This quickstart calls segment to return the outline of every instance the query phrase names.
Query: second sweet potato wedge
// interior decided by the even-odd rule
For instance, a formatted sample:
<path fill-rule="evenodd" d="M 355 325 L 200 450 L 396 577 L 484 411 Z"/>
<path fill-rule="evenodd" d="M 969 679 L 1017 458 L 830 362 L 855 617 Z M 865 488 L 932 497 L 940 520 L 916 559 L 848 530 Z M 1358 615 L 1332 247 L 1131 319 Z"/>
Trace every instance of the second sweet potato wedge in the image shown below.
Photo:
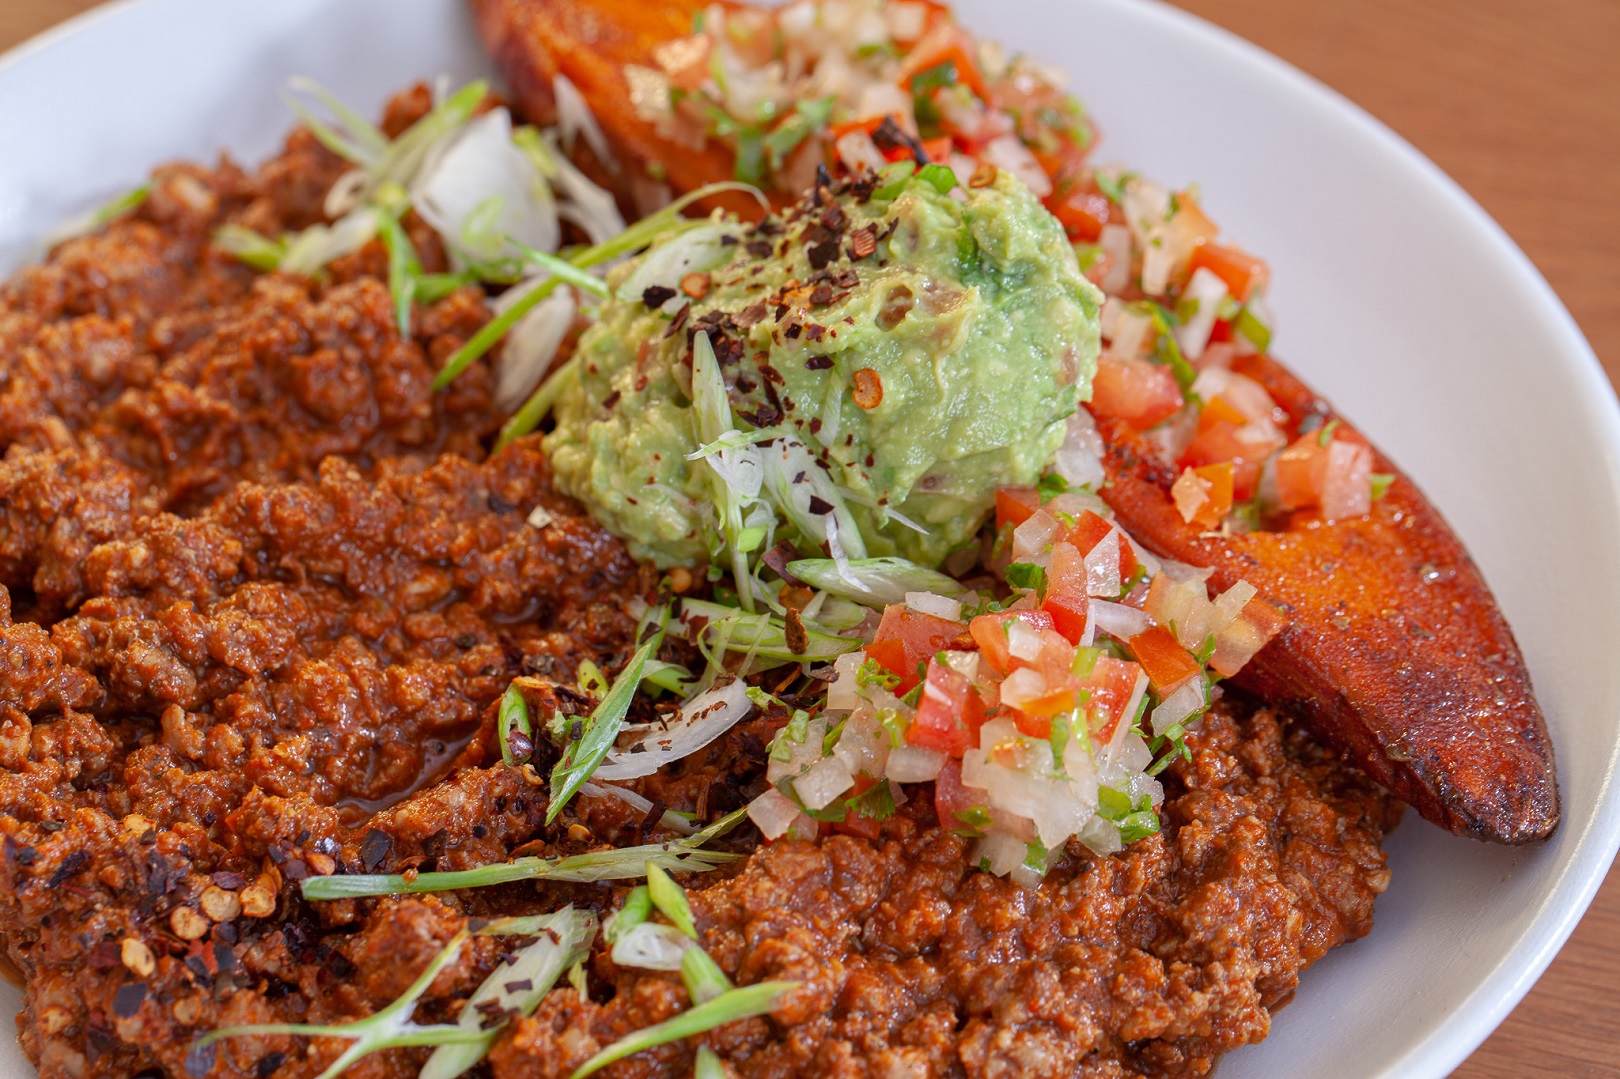
<path fill-rule="evenodd" d="M 1127 530 L 1160 554 L 1215 571 L 1210 583 L 1219 590 L 1245 579 L 1290 618 L 1290 625 L 1240 672 L 1235 683 L 1309 723 L 1324 740 L 1435 822 L 1457 833 L 1507 844 L 1544 839 L 1559 821 L 1559 803 L 1551 742 L 1517 644 L 1480 573 L 1441 515 L 1390 461 L 1375 450 L 1376 468 L 1397 478 L 1367 516 L 1328 523 L 1313 514 L 1297 514 L 1288 530 L 1229 535 L 1211 534 L 1183 521 L 1166 493 L 1176 471 L 1156 462 L 1145 441 L 1118 422 L 1102 422 L 1110 484 L 1101 492 Z M 1268 356 L 1239 359 L 1236 370 L 1260 382 L 1295 420 L 1313 412 L 1329 421 L 1335 416 L 1310 389 Z"/>

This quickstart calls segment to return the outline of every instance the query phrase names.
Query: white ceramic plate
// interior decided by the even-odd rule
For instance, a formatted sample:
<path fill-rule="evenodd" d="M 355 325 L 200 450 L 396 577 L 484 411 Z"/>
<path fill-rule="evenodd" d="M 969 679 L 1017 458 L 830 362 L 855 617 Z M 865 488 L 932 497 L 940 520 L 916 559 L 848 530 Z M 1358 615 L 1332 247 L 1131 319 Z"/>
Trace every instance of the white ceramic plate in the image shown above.
<path fill-rule="evenodd" d="M 1620 841 L 1620 789 L 1611 781 L 1620 753 L 1620 666 L 1612 661 L 1620 624 L 1620 420 L 1608 382 L 1570 317 L 1529 262 L 1477 205 L 1416 151 L 1352 105 L 1258 49 L 1172 9 L 1142 0 L 963 0 L 963 21 L 1066 70 L 1106 134 L 1100 159 L 1125 161 L 1171 184 L 1201 183 L 1206 207 L 1232 237 L 1271 260 L 1281 355 L 1399 461 L 1446 512 L 1489 578 L 1526 652 L 1558 751 L 1565 819 L 1552 841 L 1530 851 L 1489 847 L 1445 835 L 1412 814 L 1389 842 L 1394 878 L 1370 938 L 1336 951 L 1311 971 L 1264 1044 L 1234 1053 L 1220 1067 L 1222 1079 L 1309 1076 L 1319 1079 L 1428 1079 L 1445 1075 L 1479 1043 L 1532 985 L 1587 907 Z M 0 60 L 0 266 L 12 267 L 60 220 L 138 182 L 152 164 L 178 157 L 208 159 L 225 150 L 250 163 L 271 152 L 291 122 L 276 93 L 292 74 L 314 75 L 352 103 L 375 109 L 394 88 L 444 72 L 459 80 L 488 71 L 458 0 L 142 0 L 106 7 Z M 0 1077 L 33 1075 L 13 1045 L 0 1046 Z"/>

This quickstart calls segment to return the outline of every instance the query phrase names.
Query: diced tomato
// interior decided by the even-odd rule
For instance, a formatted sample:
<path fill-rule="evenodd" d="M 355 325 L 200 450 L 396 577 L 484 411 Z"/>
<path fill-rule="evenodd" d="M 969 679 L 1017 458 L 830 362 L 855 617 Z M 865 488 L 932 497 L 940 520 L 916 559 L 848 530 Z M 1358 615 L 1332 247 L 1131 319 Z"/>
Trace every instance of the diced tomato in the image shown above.
<path fill-rule="evenodd" d="M 1254 655 L 1287 626 L 1287 619 L 1275 608 L 1257 596 L 1248 602 L 1235 620 L 1217 634 L 1215 651 L 1210 660 L 1210 667 L 1225 678 L 1235 675 Z"/>
<path fill-rule="evenodd" d="M 897 676 L 905 678 L 906 650 L 904 645 L 900 640 L 892 639 L 872 642 L 865 649 L 866 656 Z"/>
<path fill-rule="evenodd" d="M 952 153 L 952 140 L 948 135 L 937 138 L 925 140 L 921 143 L 924 152 L 931 162 L 940 163 L 947 163 Z"/>
<path fill-rule="evenodd" d="M 1216 395 L 1205 403 L 1200 413 L 1198 431 L 1202 433 L 1219 423 L 1224 422 L 1238 428 L 1248 422 L 1248 418 L 1237 408 L 1220 395 Z"/>
<path fill-rule="evenodd" d="M 1183 509 L 1183 518 L 1205 529 L 1215 529 L 1232 509 L 1234 486 L 1234 464 L 1230 461 L 1224 461 L 1187 470 L 1198 478 L 1203 491 L 1203 501 L 1189 516 Z"/>
<path fill-rule="evenodd" d="M 1015 526 L 1023 524 L 1042 506 L 1039 492 L 1033 488 L 1001 488 L 996 493 L 996 517 L 998 530 L 1009 524 Z"/>
<path fill-rule="evenodd" d="M 1269 268 L 1265 262 L 1234 247 L 1206 242 L 1195 247 L 1186 271 L 1189 275 L 1200 268 L 1208 269 L 1224 282 L 1232 296 L 1240 303 L 1245 303 L 1258 291 L 1263 290 L 1269 279 Z"/>
<path fill-rule="evenodd" d="M 1047 584 L 1042 609 L 1052 617 L 1054 629 L 1061 634 L 1072 644 L 1077 644 L 1083 636 L 1089 615 L 1089 602 L 1086 586 L 1086 572 L 1082 552 L 1070 542 L 1057 543 L 1053 548 L 1047 570 Z"/>
<path fill-rule="evenodd" d="M 1084 555 L 1090 555 L 1103 541 L 1117 542 L 1119 553 L 1118 562 L 1121 581 L 1128 581 L 1136 572 L 1139 566 L 1134 550 L 1130 544 L 1111 522 L 1088 509 L 1076 517 L 1076 524 L 1064 537 L 1064 541 L 1078 550 Z"/>
<path fill-rule="evenodd" d="M 1327 466 L 1324 472 L 1320 501 L 1322 515 L 1327 520 L 1338 520 L 1364 515 L 1371 510 L 1371 477 L 1373 458 L 1370 448 L 1347 439 L 1335 438 L 1328 447 Z"/>
<path fill-rule="evenodd" d="M 843 821 L 832 824 L 834 831 L 877 841 L 881 833 L 881 824 L 875 818 L 863 815 L 853 810 L 848 810 Z M 849 795 L 850 800 L 857 797 L 876 785 L 876 781 L 864 774 L 857 774 L 854 778 L 854 784 Z"/>
<path fill-rule="evenodd" d="M 1064 227 L 1071 241 L 1091 243 L 1098 239 L 1104 226 L 1109 223 L 1113 203 L 1093 185 L 1075 183 L 1056 191 L 1045 200 L 1048 209 Z"/>
<path fill-rule="evenodd" d="M 921 613 L 900 605 L 887 606 L 872 644 L 878 645 L 882 642 L 898 642 L 903 650 L 902 669 L 896 671 L 901 677 L 901 685 L 894 691 L 901 696 L 919 683 L 918 666 L 927 663 L 937 652 L 946 648 L 967 628 L 963 623 Z M 879 659 L 891 670 L 895 669 L 887 659 Z M 885 653 L 892 656 L 892 646 Z M 872 645 L 866 651 L 872 655 Z"/>
<path fill-rule="evenodd" d="M 1225 461 L 1234 465 L 1233 498 L 1240 503 L 1254 497 L 1266 460 L 1285 444 L 1280 437 L 1268 434 L 1263 427 L 1240 422 L 1236 424 L 1223 419 L 1207 425 L 1201 424 L 1201 432 L 1184 450 L 1178 463 L 1185 467 L 1196 468 Z"/>
<path fill-rule="evenodd" d="M 1318 432 L 1312 431 L 1301 436 L 1283 450 L 1276 459 L 1276 472 L 1279 506 L 1284 509 L 1300 509 L 1315 506 L 1319 501 L 1327 465 L 1327 448 L 1322 445 Z"/>
<path fill-rule="evenodd" d="M 933 27 L 916 44 L 903 61 L 899 73 L 899 85 L 909 90 L 914 77 L 947 62 L 954 66 L 957 82 L 966 86 L 983 101 L 990 101 L 990 93 L 974 58 L 975 48 L 972 38 L 960 27 L 952 23 L 941 23 Z"/>
<path fill-rule="evenodd" d="M 1004 675 L 1022 661 L 1015 661 L 1011 654 L 1006 623 L 1013 621 L 1022 621 L 1035 630 L 1054 629 L 1054 622 L 1052 614 L 1042 610 L 1018 610 L 992 613 L 976 616 L 970 624 L 970 631 L 983 656 L 997 672 Z"/>
<path fill-rule="evenodd" d="M 1127 645 L 1148 676 L 1155 691 L 1162 697 L 1172 693 L 1190 679 L 1200 673 L 1200 664 L 1179 642 L 1170 630 L 1162 626 L 1153 626 L 1148 630 L 1129 639 Z"/>
<path fill-rule="evenodd" d="M 1091 412 L 1099 417 L 1118 419 L 1138 430 L 1145 430 L 1168 418 L 1181 408 L 1184 402 L 1180 389 L 1169 367 L 1144 359 L 1123 360 L 1105 354 L 1099 361 L 1092 385 Z"/>
<path fill-rule="evenodd" d="M 1179 514 L 1185 522 L 1206 530 L 1216 528 L 1232 507 L 1234 483 L 1234 465 L 1229 461 L 1184 469 L 1171 488 L 1171 497 Z"/>
<path fill-rule="evenodd" d="M 1090 510 L 1086 510 L 1077 516 L 1075 525 L 1064 538 L 1067 543 L 1075 547 L 1083 555 L 1088 554 L 1114 529 L 1111 522 Z"/>
<path fill-rule="evenodd" d="M 952 759 L 946 761 L 935 781 L 935 806 L 940 828 L 948 830 L 958 830 L 965 827 L 960 814 L 983 805 L 984 792 L 967 788 L 961 779 L 961 765 L 958 760 Z"/>
<path fill-rule="evenodd" d="M 979 729 L 986 717 L 983 701 L 966 676 L 952 668 L 941 664 L 936 659 L 929 661 L 926 678 L 913 721 L 906 734 L 907 743 L 944 752 L 959 759 L 966 750 L 977 744 Z"/>
<path fill-rule="evenodd" d="M 1096 736 L 1105 740 L 1111 736 L 1133 694 L 1141 668 L 1138 664 L 1103 655 L 1098 657 L 1090 676 L 1080 684 L 1088 692 L 1087 709 L 1092 729 Z"/>

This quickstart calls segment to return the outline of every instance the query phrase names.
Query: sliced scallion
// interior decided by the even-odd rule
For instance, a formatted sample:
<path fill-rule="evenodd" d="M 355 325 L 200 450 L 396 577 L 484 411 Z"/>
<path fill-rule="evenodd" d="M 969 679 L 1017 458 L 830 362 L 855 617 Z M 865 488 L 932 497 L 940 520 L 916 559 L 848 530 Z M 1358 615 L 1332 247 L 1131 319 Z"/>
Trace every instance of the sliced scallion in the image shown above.
<path fill-rule="evenodd" d="M 610 1064 L 644 1050 L 700 1034 L 737 1020 L 767 1014 L 777 1008 L 785 995 L 798 987 L 798 982 L 778 981 L 760 983 L 731 990 L 659 1024 L 636 1031 L 603 1049 L 574 1072 L 569 1079 L 583 1079 Z"/>
<path fill-rule="evenodd" d="M 647 888 L 651 902 L 674 926 L 691 939 L 697 940 L 697 933 L 692 912 L 683 889 L 674 881 L 664 869 L 655 863 L 649 862 L 646 867 L 647 877 Z"/>
<path fill-rule="evenodd" d="M 511 739 L 514 732 L 519 733 L 528 744 L 532 745 L 533 730 L 526 700 L 517 684 L 513 682 L 506 690 L 498 710 L 498 737 L 502 758 L 507 765 L 516 766 L 528 759 L 526 753 L 521 760 L 512 748 Z"/>
<path fill-rule="evenodd" d="M 587 780 L 615 742 L 624 718 L 639 687 L 644 666 L 663 642 L 663 630 L 661 625 L 657 632 L 640 647 L 589 716 L 583 721 L 580 735 L 565 748 L 551 775 L 550 801 L 546 818 L 548 824 L 554 822 L 564 806 Z"/>

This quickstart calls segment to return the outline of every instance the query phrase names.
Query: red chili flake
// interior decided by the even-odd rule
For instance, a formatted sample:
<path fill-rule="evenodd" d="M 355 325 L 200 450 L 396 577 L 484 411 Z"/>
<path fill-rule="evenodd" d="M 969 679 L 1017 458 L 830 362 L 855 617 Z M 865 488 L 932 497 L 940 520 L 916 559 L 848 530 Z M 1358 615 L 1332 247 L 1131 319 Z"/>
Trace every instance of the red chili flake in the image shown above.
<path fill-rule="evenodd" d="M 981 188 L 993 185 L 997 177 L 997 166 L 988 162 L 982 162 L 975 170 L 969 180 L 968 187 L 973 188 Z"/>
<path fill-rule="evenodd" d="M 707 295 L 711 282 L 710 274 L 694 272 L 687 274 L 681 278 L 680 285 L 681 292 L 693 299 L 702 299 Z"/>
<path fill-rule="evenodd" d="M 877 407 L 883 399 L 883 388 L 880 376 L 874 369 L 864 368 L 855 372 L 852 379 L 852 398 L 859 407 L 869 410 Z"/>
<path fill-rule="evenodd" d="M 869 225 L 850 234 L 847 253 L 851 260 L 860 260 L 875 254 L 877 243 L 876 231 L 873 226 Z"/>
<path fill-rule="evenodd" d="M 825 370 L 834 367 L 834 362 L 830 356 L 823 354 L 809 357 L 805 362 L 805 367 L 810 370 Z"/>

